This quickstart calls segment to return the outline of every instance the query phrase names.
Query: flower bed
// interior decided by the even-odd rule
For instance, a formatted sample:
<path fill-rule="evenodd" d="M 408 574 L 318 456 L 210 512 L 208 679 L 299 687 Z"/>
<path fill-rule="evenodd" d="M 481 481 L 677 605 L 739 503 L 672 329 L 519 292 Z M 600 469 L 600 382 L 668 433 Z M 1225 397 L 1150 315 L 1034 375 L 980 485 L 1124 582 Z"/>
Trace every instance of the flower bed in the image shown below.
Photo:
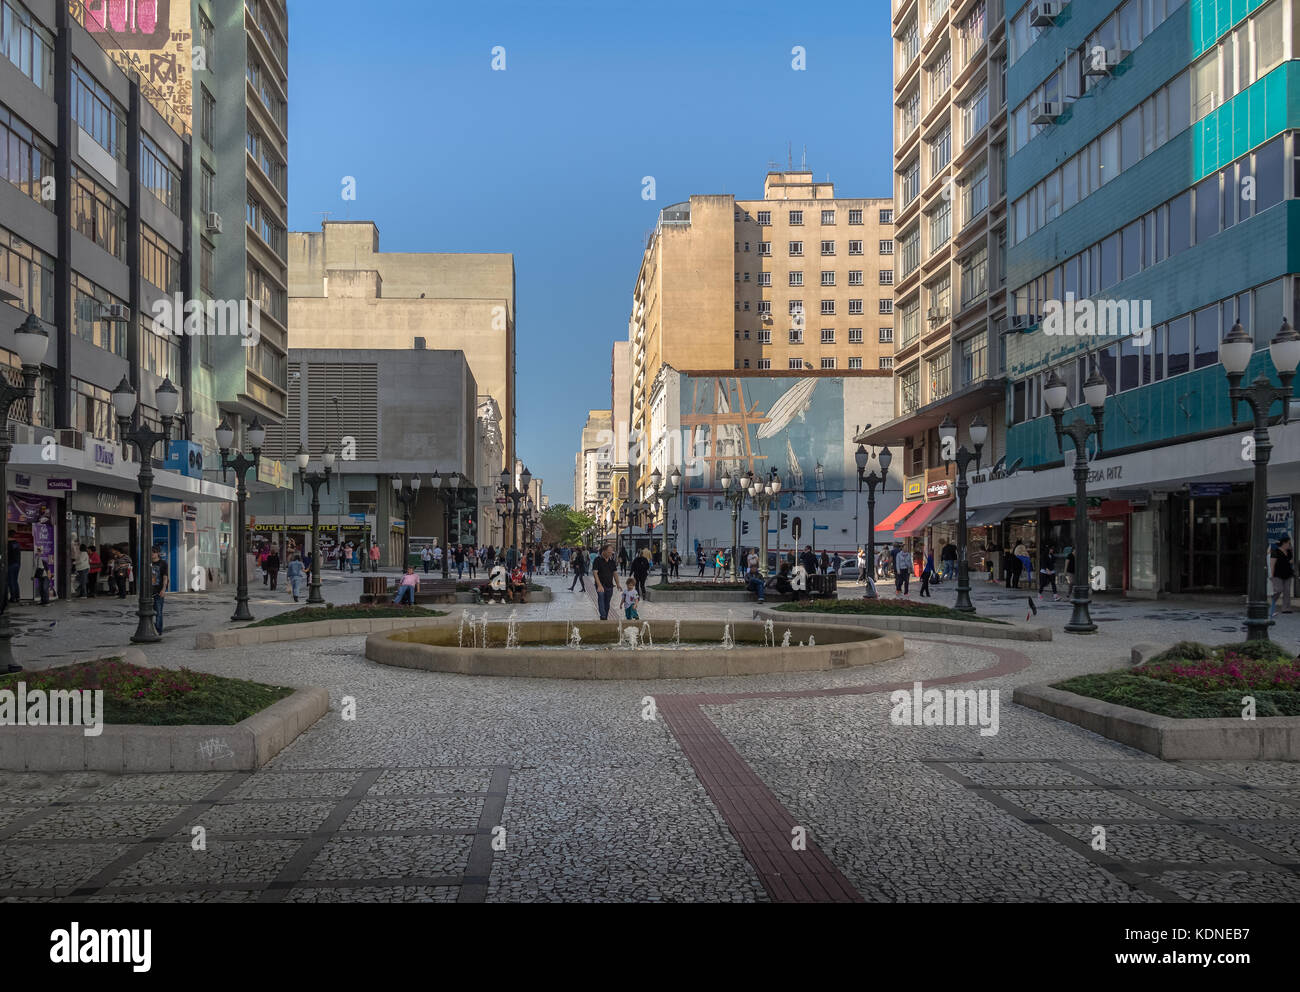
<path fill-rule="evenodd" d="M 137 666 L 115 659 L 106 659 L 41 671 L 17 673 L 0 677 L 0 688 L 16 691 L 18 682 L 24 683 L 28 693 L 37 690 L 103 690 L 103 722 L 110 724 L 178 725 L 234 725 L 293 693 L 293 689 L 222 677 L 185 669 L 175 670 Z"/>
<path fill-rule="evenodd" d="M 1267 640 L 1212 647 L 1192 642 L 1182 642 L 1136 669 L 1081 676 L 1056 684 L 1054 688 L 1161 715 L 1180 718 L 1241 717 L 1244 708 L 1243 695 L 1255 698 L 1255 716 L 1300 716 L 1300 663 L 1285 649 Z"/>
<path fill-rule="evenodd" d="M 648 586 L 649 590 L 686 592 L 701 591 L 743 591 L 748 588 L 744 583 L 728 582 L 677 581 L 666 584 L 659 583 Z"/>
<path fill-rule="evenodd" d="M 328 604 L 323 607 L 303 607 L 257 621 L 246 626 L 251 628 L 333 620 L 398 618 L 414 616 L 439 617 L 447 615 L 444 611 L 433 610 L 418 606 L 389 604 L 336 606 Z"/>
<path fill-rule="evenodd" d="M 948 607 L 905 599 L 852 599 L 824 600 L 804 601 L 784 603 L 775 607 L 777 611 L 799 613 L 820 613 L 850 615 L 884 615 L 939 619 L 1002 625 L 1003 621 L 968 613 L 964 613 Z"/>

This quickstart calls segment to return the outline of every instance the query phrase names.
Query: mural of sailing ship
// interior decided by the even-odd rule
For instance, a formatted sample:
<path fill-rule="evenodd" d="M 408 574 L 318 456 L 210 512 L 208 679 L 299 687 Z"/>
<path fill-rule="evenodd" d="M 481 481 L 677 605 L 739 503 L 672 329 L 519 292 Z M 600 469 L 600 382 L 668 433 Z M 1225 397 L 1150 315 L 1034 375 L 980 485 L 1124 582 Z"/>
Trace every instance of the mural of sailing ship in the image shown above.
<path fill-rule="evenodd" d="M 842 382 L 834 379 L 802 378 L 795 380 L 713 377 L 690 378 L 691 390 L 682 389 L 681 423 L 691 458 L 704 464 L 704 474 L 688 479 L 686 488 L 716 493 L 723 473 L 735 475 L 752 471 L 756 479 L 767 479 L 775 465 L 782 480 L 782 508 L 803 509 L 815 504 L 827 507 L 842 501 L 842 480 L 828 490 L 824 458 L 835 464 L 844 443 L 843 431 Z M 765 412 L 757 397 L 774 389 L 784 389 Z M 779 445 L 784 441 L 784 459 L 764 452 L 764 441 Z M 717 494 L 707 502 L 715 509 L 725 508 L 725 501 Z M 806 471 L 800 456 L 812 464 Z M 691 505 L 698 508 L 699 500 L 692 498 Z"/>

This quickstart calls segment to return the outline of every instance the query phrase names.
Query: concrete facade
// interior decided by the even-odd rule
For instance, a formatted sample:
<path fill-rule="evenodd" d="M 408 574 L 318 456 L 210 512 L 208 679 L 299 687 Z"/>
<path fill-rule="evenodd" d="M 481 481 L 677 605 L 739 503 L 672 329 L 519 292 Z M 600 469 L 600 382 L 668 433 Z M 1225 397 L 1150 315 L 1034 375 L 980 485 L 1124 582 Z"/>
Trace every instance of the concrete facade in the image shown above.
<path fill-rule="evenodd" d="M 495 401 L 502 417 L 502 460 L 497 472 L 515 459 L 515 279 L 513 254 L 497 254 L 380 252 L 378 227 L 372 222 L 329 222 L 324 223 L 320 232 L 293 232 L 289 234 L 291 340 L 294 348 L 413 348 L 421 337 L 428 347 L 463 351 L 481 391 Z"/>

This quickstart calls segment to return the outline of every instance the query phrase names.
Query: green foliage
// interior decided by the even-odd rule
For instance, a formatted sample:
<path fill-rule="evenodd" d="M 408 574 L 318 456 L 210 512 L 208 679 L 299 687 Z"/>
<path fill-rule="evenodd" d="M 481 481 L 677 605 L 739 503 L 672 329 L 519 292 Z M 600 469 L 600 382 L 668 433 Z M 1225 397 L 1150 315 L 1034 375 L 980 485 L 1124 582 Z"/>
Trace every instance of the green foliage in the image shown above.
<path fill-rule="evenodd" d="M 444 612 L 417 606 L 385 604 L 372 606 L 354 605 L 338 607 L 328 604 L 323 607 L 303 607 L 260 620 L 248 625 L 248 627 L 263 627 L 331 620 L 403 618 L 412 616 L 435 617 L 446 616 Z"/>
<path fill-rule="evenodd" d="M 820 600 L 789 602 L 776 606 L 776 610 L 784 612 L 865 615 L 883 615 L 954 620 L 968 622 L 999 624 L 1004 622 L 990 618 L 961 612 L 941 605 L 916 603 L 905 600 L 875 599 L 847 599 L 843 600 Z"/>
<path fill-rule="evenodd" d="M 1159 655 L 1151 659 L 1152 662 L 1159 661 L 1182 660 L 1211 660 L 1214 656 L 1214 649 L 1198 642 L 1186 641 L 1177 643 Z"/>
<path fill-rule="evenodd" d="M 1241 689 L 1204 692 L 1188 686 L 1145 677 L 1135 672 L 1123 671 L 1079 676 L 1053 685 L 1054 688 L 1114 704 L 1174 718 L 1240 718 L 1243 710 Z M 1253 690 L 1257 716 L 1300 716 L 1300 693 L 1291 691 Z"/>
<path fill-rule="evenodd" d="M 541 515 L 542 539 L 544 544 L 558 543 L 565 546 L 585 543 L 587 532 L 597 526 L 595 518 L 589 514 L 575 510 L 569 504 L 553 504 Z"/>

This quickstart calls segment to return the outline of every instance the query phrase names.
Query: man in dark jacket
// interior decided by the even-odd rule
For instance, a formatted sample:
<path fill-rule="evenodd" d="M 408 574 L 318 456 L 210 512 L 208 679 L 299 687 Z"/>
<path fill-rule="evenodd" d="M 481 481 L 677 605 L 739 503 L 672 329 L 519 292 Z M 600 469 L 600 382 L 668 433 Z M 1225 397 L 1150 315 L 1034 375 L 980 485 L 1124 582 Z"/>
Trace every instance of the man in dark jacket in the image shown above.
<path fill-rule="evenodd" d="M 646 579 L 650 571 L 651 564 L 649 559 L 644 555 L 637 555 L 633 560 L 631 564 L 631 573 L 636 582 L 637 589 L 640 595 L 644 598 L 646 593 L 645 584 Z"/>
<path fill-rule="evenodd" d="M 273 592 L 277 587 L 277 579 L 281 561 L 278 550 L 272 548 L 266 559 L 264 564 L 266 573 L 269 580 L 269 587 Z"/>
<path fill-rule="evenodd" d="M 571 565 L 574 577 L 569 591 L 573 591 L 575 585 L 580 585 L 585 594 L 585 577 L 587 565 L 586 557 L 581 547 L 574 549 L 571 560 Z"/>

